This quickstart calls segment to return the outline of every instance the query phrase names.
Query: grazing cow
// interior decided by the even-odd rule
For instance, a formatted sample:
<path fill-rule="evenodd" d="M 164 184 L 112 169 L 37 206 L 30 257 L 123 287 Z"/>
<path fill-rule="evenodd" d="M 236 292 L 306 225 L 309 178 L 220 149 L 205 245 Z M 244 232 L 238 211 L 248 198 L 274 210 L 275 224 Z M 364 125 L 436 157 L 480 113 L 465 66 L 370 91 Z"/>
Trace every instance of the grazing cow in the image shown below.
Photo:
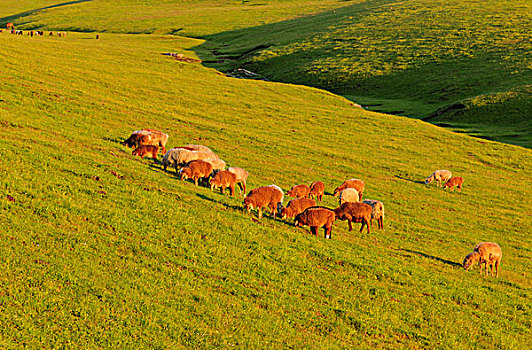
<path fill-rule="evenodd" d="M 6 29 L 10 29 L 10 27 L 13 31 L 14 27 L 14 24 L 10 22 L 8 22 L 6 26 Z"/>
<path fill-rule="evenodd" d="M 369 235 L 370 231 L 372 208 L 369 204 L 358 202 L 345 202 L 333 211 L 335 212 L 336 218 L 343 221 L 347 220 L 348 222 L 349 231 L 352 231 L 352 222 L 358 223 L 362 223 L 360 230 L 361 233 L 365 224 L 367 227 L 367 232 Z"/>
<path fill-rule="evenodd" d="M 309 195 L 312 199 L 312 197 L 316 197 L 316 199 L 320 202 L 322 201 L 322 197 L 324 193 L 325 187 L 324 183 L 320 181 L 316 181 L 312 183 L 310 187 L 310 193 Z"/>
<path fill-rule="evenodd" d="M 282 189 L 275 185 L 270 185 L 257 188 L 251 190 L 245 198 L 243 202 L 244 208 L 249 212 L 254 209 L 258 209 L 258 219 L 262 218 L 262 208 L 266 207 L 270 210 L 270 214 L 275 217 L 276 210 L 278 210 L 282 205 L 283 200 L 284 196 Z"/>
<path fill-rule="evenodd" d="M 149 158 L 153 158 L 156 162 L 157 156 L 158 151 L 159 153 L 159 149 L 157 146 L 149 145 L 140 145 L 139 147 L 135 149 L 132 153 L 132 155 L 137 156 L 141 156 L 141 158 L 144 158 L 144 156 L 148 156 Z"/>
<path fill-rule="evenodd" d="M 334 211 L 328 208 L 320 207 L 310 207 L 303 212 L 299 214 L 295 217 L 295 225 L 298 226 L 306 225 L 310 226 L 311 234 L 318 236 L 318 227 L 323 227 L 326 240 L 331 238 L 333 224 L 336 218 Z"/>

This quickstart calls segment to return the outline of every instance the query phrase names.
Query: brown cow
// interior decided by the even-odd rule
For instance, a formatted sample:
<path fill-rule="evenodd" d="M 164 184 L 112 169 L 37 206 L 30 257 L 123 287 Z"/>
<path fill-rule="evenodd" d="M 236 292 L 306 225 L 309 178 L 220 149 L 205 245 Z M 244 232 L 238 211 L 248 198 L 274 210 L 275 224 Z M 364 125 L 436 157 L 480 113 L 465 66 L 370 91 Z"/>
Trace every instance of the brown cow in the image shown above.
<path fill-rule="evenodd" d="M 141 156 L 141 158 L 144 158 L 144 156 L 148 156 L 149 158 L 153 158 L 155 161 L 157 158 L 157 154 L 159 151 L 159 147 L 151 145 L 140 145 L 139 147 L 132 151 L 132 155 L 137 156 Z"/>
<path fill-rule="evenodd" d="M 366 203 L 356 202 L 345 202 L 333 211 L 335 212 L 336 218 L 343 221 L 348 220 L 349 231 L 352 231 L 352 222 L 358 223 L 362 223 L 361 228 L 359 232 L 362 232 L 365 224 L 367 227 L 367 233 L 370 234 L 372 207 Z"/>
<path fill-rule="evenodd" d="M 222 194 L 224 194 L 225 188 L 229 187 L 231 196 L 235 196 L 235 186 L 237 182 L 237 178 L 234 173 L 227 171 L 223 170 L 217 172 L 209 181 L 212 190 L 216 187 L 220 187 Z"/>
<path fill-rule="evenodd" d="M 332 233 L 332 227 L 334 222 L 336 218 L 334 211 L 328 208 L 320 207 L 310 207 L 303 212 L 299 214 L 295 217 L 295 225 L 298 226 L 306 225 L 310 226 L 311 233 L 317 236 L 319 227 L 324 227 L 325 238 L 330 240 Z"/>
<path fill-rule="evenodd" d="M 201 178 L 208 178 L 211 174 L 213 170 L 211 164 L 202 160 L 196 160 L 189 163 L 187 167 L 181 169 L 181 180 L 185 180 L 190 178 L 194 180 L 195 186 L 198 186 L 198 180 Z"/>

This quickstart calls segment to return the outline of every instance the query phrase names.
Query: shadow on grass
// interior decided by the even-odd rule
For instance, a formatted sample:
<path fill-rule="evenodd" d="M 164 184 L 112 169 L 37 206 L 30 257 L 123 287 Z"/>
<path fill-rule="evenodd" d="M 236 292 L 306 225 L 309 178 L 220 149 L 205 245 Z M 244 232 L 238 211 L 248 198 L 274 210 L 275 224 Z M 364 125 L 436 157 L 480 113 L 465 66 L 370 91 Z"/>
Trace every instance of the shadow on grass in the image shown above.
<path fill-rule="evenodd" d="M 444 259 L 434 256 L 430 255 L 420 252 L 407 249 L 400 249 L 400 250 L 415 254 L 423 257 L 438 261 L 451 266 L 461 268 L 462 266 L 462 264 L 448 260 Z"/>
<path fill-rule="evenodd" d="M 240 205 L 231 205 L 217 200 L 213 198 L 208 197 L 202 194 L 197 193 L 196 196 L 197 196 L 202 199 L 209 201 L 213 203 L 219 204 L 223 206 L 228 209 L 232 209 L 238 211 L 243 211 L 243 207 Z"/>
<path fill-rule="evenodd" d="M 170 175 L 174 177 L 178 180 L 179 180 L 179 176 L 176 175 L 175 171 L 172 171 L 166 170 L 166 172 L 162 166 L 162 161 L 157 160 L 155 162 L 148 164 L 148 169 L 157 173 L 160 173 Z"/>
<path fill-rule="evenodd" d="M 424 181 L 419 181 L 411 179 L 397 175 L 395 175 L 395 177 L 402 180 L 407 181 L 418 184 L 424 184 Z"/>
<path fill-rule="evenodd" d="M 25 17 L 26 17 L 41 11 L 50 9 L 60 7 L 71 5 L 92 1 L 93 0 L 78 0 L 74 1 L 70 1 L 62 3 L 49 6 L 36 9 L 23 12 L 13 15 L 0 18 L 0 26 L 5 27 L 5 25 L 9 22 L 14 22 L 19 19 Z"/>
<path fill-rule="evenodd" d="M 112 142 L 115 143 L 122 145 L 124 145 L 124 141 L 126 140 L 113 139 L 113 138 L 104 137 L 103 139 L 106 141 Z"/>
<path fill-rule="evenodd" d="M 279 223 L 286 225 L 290 227 L 295 227 L 293 222 L 284 220 L 276 216 L 275 217 L 268 215 L 263 211 L 263 216 L 260 220 L 255 216 L 259 214 L 252 213 L 250 219 L 253 221 L 262 225 L 263 225 L 269 222 L 271 226 L 271 221 Z M 221 205 L 225 208 L 234 210 L 240 212 L 245 213 L 246 211 L 241 204 L 235 205 L 228 204 L 210 197 L 208 197 L 202 194 L 197 193 L 196 196 L 207 201 Z"/>

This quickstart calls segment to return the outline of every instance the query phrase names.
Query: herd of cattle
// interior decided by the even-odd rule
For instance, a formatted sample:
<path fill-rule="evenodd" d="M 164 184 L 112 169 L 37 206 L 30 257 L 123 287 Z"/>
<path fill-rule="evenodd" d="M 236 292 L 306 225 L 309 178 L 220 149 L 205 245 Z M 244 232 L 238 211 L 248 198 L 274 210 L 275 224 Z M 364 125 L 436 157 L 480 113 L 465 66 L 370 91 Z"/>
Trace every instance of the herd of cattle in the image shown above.
<path fill-rule="evenodd" d="M 47 34 L 50 36 L 52 36 L 56 35 L 60 37 L 64 37 L 66 36 L 66 32 L 58 32 L 60 31 L 55 32 L 51 31 L 47 33 L 45 31 L 39 30 L 28 30 L 30 31 L 26 31 L 26 34 L 31 37 L 36 36 L 43 36 Z M 18 35 L 24 35 L 24 31 L 22 30 L 18 30 L 14 29 L 14 27 L 12 23 L 8 23 L 7 26 L 6 31 L 11 34 Z M 0 33 L 2 33 L 5 31 L 2 29 L 0 29 Z"/>
<path fill-rule="evenodd" d="M 318 235 L 318 228 L 323 227 L 326 238 L 331 238 L 332 227 L 335 220 L 348 221 L 349 231 L 352 231 L 352 222 L 361 223 L 360 233 L 366 225 L 369 234 L 372 220 L 377 220 L 379 229 L 384 229 L 384 204 L 377 200 L 362 199 L 365 185 L 364 181 L 357 179 L 345 180 L 332 194 L 339 197 L 339 207 L 332 209 L 317 205 L 316 199 L 320 203 L 326 189 L 322 181 L 316 181 L 309 185 L 295 185 L 287 192 L 288 196 L 296 198 L 289 201 L 286 207 L 283 207 L 284 192 L 277 185 L 271 185 L 252 189 L 245 197 L 243 205 L 249 212 L 256 209 L 260 220 L 264 208 L 268 209 L 273 218 L 278 215 L 284 219 L 294 217 L 296 226 L 309 225 L 312 234 Z M 240 192 L 246 194 L 246 181 L 249 173 L 241 168 L 231 167 L 226 170 L 226 163 L 208 147 L 200 145 L 187 145 L 166 150 L 168 135 L 155 129 L 145 129 L 138 131 L 134 131 L 123 144 L 135 148 L 132 155 L 147 156 L 156 160 L 159 152 L 163 155 L 162 164 L 166 172 L 168 166 L 174 166 L 177 174 L 184 180 L 192 179 L 197 187 L 200 178 L 209 183 L 212 190 L 218 186 L 223 194 L 228 187 L 231 195 L 235 196 L 235 187 L 239 184 Z M 473 252 L 466 256 L 463 262 L 463 267 L 469 269 L 471 265 L 478 262 L 481 274 L 483 264 L 487 275 L 489 266 L 493 277 L 494 267 L 498 278 L 502 251 L 498 244 L 490 242 L 482 242 L 475 247 Z M 437 170 L 426 179 L 425 184 L 436 181 L 438 187 L 450 188 L 453 192 L 455 186 L 461 192 L 463 177 L 453 177 L 449 170 Z M 23 30 L 15 30 L 13 23 L 7 23 L 6 30 L 12 34 L 23 35 Z M 26 31 L 29 36 L 44 36 L 45 31 Z M 66 32 L 56 32 L 57 36 L 62 37 L 66 36 Z M 50 31 L 48 35 L 53 36 L 54 32 Z M 5 30 L 0 29 L 0 34 Z"/>
<path fill-rule="evenodd" d="M 206 146 L 191 144 L 166 150 L 168 135 L 156 129 L 143 129 L 133 132 L 122 144 L 134 148 L 132 155 L 152 158 L 157 162 L 157 154 L 161 152 L 164 171 L 169 167 L 174 167 L 177 175 L 183 180 L 192 179 L 197 187 L 200 180 L 210 185 L 211 190 L 219 187 L 223 195 L 227 187 L 229 188 L 231 196 L 235 196 L 235 187 L 239 186 L 240 193 L 244 190 L 245 197 L 242 205 L 247 211 L 258 210 L 258 219 L 262 218 L 262 210 L 267 210 L 275 218 L 278 214 L 282 219 L 294 218 L 296 226 L 308 225 L 312 234 L 317 236 L 319 227 L 323 227 L 326 239 L 330 238 L 334 220 L 348 221 L 349 231 L 352 231 L 352 223 L 361 223 L 360 233 L 366 227 L 369 235 L 372 220 L 377 220 L 379 229 L 384 229 L 384 205 L 381 201 L 368 199 L 362 200 L 365 185 L 364 181 L 357 179 L 346 180 L 334 190 L 333 195 L 339 197 L 339 207 L 332 209 L 317 205 L 317 201 L 321 202 L 326 189 L 322 181 L 314 181 L 310 186 L 303 184 L 295 185 L 287 192 L 287 196 L 295 198 L 288 202 L 287 206 L 283 207 L 284 191 L 275 184 L 252 189 L 246 194 L 246 181 L 249 175 L 247 171 L 241 168 L 233 167 L 226 168 L 226 163 L 215 153 Z M 492 276 L 494 267 L 498 276 L 498 269 L 502 253 L 500 248 L 496 243 L 484 242 L 476 246 L 473 252 L 466 257 L 463 263 L 464 268 L 468 269 L 473 263 L 478 262 L 481 272 L 484 263 L 486 276 L 490 266 Z M 449 170 L 437 170 L 424 181 L 426 185 L 436 180 L 438 187 L 442 186 L 453 190 L 456 186 L 461 192 L 463 177 L 453 177 Z"/>

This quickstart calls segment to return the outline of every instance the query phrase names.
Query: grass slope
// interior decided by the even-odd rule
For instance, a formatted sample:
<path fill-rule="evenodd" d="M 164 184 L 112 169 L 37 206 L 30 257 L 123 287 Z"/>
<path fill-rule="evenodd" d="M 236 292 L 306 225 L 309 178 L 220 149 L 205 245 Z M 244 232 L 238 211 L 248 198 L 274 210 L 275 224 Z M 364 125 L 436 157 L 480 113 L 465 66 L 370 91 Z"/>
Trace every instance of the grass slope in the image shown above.
<path fill-rule="evenodd" d="M 488 2 L 477 0 L 465 2 L 461 1 L 422 0 L 402 1 L 389 0 L 385 1 L 367 1 L 301 18 L 207 36 L 208 41 L 198 51 L 214 67 L 225 70 L 244 67 L 270 80 L 285 81 L 320 87 L 347 97 L 374 110 L 420 118 L 429 118 L 438 110 L 474 98 L 487 99 L 494 94 L 509 94 L 526 89 L 532 79 L 530 23 L 532 19 L 530 1 L 508 1 Z M 484 114 L 468 110 L 458 115 L 439 114 L 439 119 L 453 126 L 502 141 L 531 147 L 532 121 L 530 113 L 531 94 L 527 93 L 517 100 L 497 99 L 493 101 L 494 108 Z"/>
<path fill-rule="evenodd" d="M 530 2 L 525 0 L 513 1 L 507 0 L 487 3 L 480 0 L 467 1 L 422 0 L 316 1 L 273 0 L 255 1 L 213 0 L 192 1 L 186 0 L 146 1 L 116 0 L 38 1 L 23 0 L 12 6 L 0 4 L 0 25 L 10 20 L 23 29 L 67 30 L 83 32 L 148 33 L 167 33 L 206 38 L 207 42 L 195 50 L 209 65 L 225 72 L 243 66 L 271 80 L 290 82 L 324 88 L 362 104 L 371 110 L 419 118 L 473 135 L 528 147 L 532 146 L 532 130 L 530 110 L 531 93 L 521 94 L 519 98 L 491 99 L 493 95 L 509 95 L 527 90 L 532 77 L 530 66 L 531 38 L 529 24 L 532 20 Z M 467 105 L 474 100 L 491 100 L 489 108 L 467 108 L 459 113 L 440 113 L 457 105 Z"/>
<path fill-rule="evenodd" d="M 0 182 L 1 234 L 0 257 L 0 348 L 18 347 L 253 348 L 489 348 L 521 349 L 529 341 L 532 245 L 530 239 L 531 151 L 451 133 L 421 121 L 369 112 L 351 106 L 348 100 L 317 89 L 268 82 L 232 79 L 199 65 L 180 62 L 159 53 L 181 52 L 193 57 L 192 49 L 202 42 L 173 36 L 108 34 L 98 41 L 88 34 L 69 34 L 68 38 L 0 35 Z M 259 222 L 241 209 L 242 198 L 232 198 L 180 180 L 151 161 L 136 158 L 119 143 L 133 130 L 145 127 L 159 128 L 170 134 L 169 147 L 191 142 L 208 145 L 230 164 L 250 170 L 249 188 L 275 183 L 284 188 L 321 179 L 329 193 L 345 179 L 354 177 L 366 180 L 365 197 L 383 200 L 387 208 L 386 231 L 373 230 L 371 234 L 348 233 L 346 222 L 335 223 L 332 240 L 315 237 L 289 223 L 265 217 Z M 496 241 L 503 247 L 502 278 L 479 278 L 477 271 L 464 272 L 458 263 L 480 241 Z M 444 167 L 465 178 L 463 193 L 451 193 L 420 183 L 431 171 Z M 335 208 L 337 199 L 326 195 L 323 205 Z"/>
<path fill-rule="evenodd" d="M 244 1 L 236 0 L 149 0 L 138 1 L 128 0 L 87 0 L 65 1 L 40 1 L 20 0 L 15 7 L 6 2 L 4 6 L 0 5 L 0 26 L 9 20 L 22 29 L 66 30 L 84 32 L 145 33 L 176 34 L 195 37 L 275 22 L 346 5 L 346 3 L 338 0 L 251 0 Z"/>

